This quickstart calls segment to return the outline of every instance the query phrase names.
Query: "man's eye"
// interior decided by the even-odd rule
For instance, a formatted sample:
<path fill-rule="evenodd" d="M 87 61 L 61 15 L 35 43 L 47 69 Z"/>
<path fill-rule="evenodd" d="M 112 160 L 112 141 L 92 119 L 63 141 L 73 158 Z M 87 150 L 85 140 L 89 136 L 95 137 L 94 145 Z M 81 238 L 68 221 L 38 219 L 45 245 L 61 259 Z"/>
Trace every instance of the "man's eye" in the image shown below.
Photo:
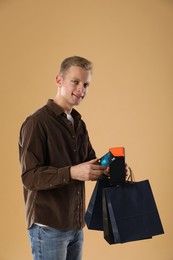
<path fill-rule="evenodd" d="M 72 80 L 72 84 L 73 82 L 76 86 L 77 85 L 80 83 L 76 80 Z"/>
<path fill-rule="evenodd" d="M 84 89 L 85 88 L 89 87 L 89 83 L 85 83 L 84 85 Z"/>

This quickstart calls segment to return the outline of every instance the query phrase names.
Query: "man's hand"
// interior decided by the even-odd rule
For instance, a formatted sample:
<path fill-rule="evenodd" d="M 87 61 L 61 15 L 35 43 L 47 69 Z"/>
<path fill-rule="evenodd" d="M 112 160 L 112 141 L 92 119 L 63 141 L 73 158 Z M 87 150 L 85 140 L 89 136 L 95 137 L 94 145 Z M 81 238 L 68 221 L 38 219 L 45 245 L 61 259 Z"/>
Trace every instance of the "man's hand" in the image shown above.
<path fill-rule="evenodd" d="M 87 181 L 91 180 L 94 181 L 99 179 L 103 173 L 107 171 L 107 167 L 99 165 L 97 162 L 98 159 L 94 159 L 87 162 L 79 164 L 75 166 L 72 166 L 70 170 L 72 180 L 73 179 L 83 181 Z"/>

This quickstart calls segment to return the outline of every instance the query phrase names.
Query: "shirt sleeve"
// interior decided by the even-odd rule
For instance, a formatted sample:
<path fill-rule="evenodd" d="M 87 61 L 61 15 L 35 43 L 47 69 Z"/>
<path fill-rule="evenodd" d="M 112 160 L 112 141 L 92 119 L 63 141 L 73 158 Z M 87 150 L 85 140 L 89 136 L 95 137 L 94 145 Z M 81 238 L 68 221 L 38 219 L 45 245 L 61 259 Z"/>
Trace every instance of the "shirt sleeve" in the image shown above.
<path fill-rule="evenodd" d="M 42 124 L 41 124 L 36 120 L 31 117 L 24 122 L 22 126 L 20 131 L 19 142 L 19 157 L 21 166 L 22 176 L 22 181 L 25 188 L 29 190 L 36 190 L 34 191 L 42 190 L 46 190 L 56 188 L 60 186 L 68 184 L 72 181 L 70 175 L 70 166 L 65 167 L 61 168 L 57 168 L 46 164 L 47 158 L 47 147 L 46 143 L 47 141 L 46 132 Z"/>

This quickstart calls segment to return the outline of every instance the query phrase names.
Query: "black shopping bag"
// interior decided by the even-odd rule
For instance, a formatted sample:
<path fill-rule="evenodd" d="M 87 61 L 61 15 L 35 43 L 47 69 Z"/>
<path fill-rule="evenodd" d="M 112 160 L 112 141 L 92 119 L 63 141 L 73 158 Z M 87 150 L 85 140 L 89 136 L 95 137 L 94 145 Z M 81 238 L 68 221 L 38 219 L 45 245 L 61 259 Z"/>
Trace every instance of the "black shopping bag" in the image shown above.
<path fill-rule="evenodd" d="M 144 239 L 150 238 L 156 235 L 163 234 L 164 232 L 157 208 L 150 185 L 148 180 L 144 180 L 144 181 L 127 184 L 121 186 L 106 188 L 103 191 L 103 195 L 102 199 L 103 203 L 103 217 L 104 237 L 106 241 L 110 244 L 122 243 Z"/>
<path fill-rule="evenodd" d="M 88 228 L 88 229 L 97 230 L 102 230 L 103 232 L 103 219 L 102 200 L 102 192 L 103 188 L 110 187 L 110 179 L 106 177 L 103 177 L 97 181 L 92 194 L 91 198 L 89 202 L 88 207 L 85 214 L 85 221 Z"/>

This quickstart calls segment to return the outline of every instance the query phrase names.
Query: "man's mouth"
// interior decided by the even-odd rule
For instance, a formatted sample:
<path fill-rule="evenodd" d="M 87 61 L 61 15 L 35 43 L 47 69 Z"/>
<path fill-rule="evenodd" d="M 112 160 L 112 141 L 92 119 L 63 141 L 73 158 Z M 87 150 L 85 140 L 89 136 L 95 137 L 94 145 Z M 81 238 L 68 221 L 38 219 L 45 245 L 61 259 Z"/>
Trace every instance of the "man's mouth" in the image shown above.
<path fill-rule="evenodd" d="M 72 95 L 73 95 L 79 99 L 81 98 L 82 100 L 84 97 L 84 95 L 83 95 L 72 93 Z"/>

